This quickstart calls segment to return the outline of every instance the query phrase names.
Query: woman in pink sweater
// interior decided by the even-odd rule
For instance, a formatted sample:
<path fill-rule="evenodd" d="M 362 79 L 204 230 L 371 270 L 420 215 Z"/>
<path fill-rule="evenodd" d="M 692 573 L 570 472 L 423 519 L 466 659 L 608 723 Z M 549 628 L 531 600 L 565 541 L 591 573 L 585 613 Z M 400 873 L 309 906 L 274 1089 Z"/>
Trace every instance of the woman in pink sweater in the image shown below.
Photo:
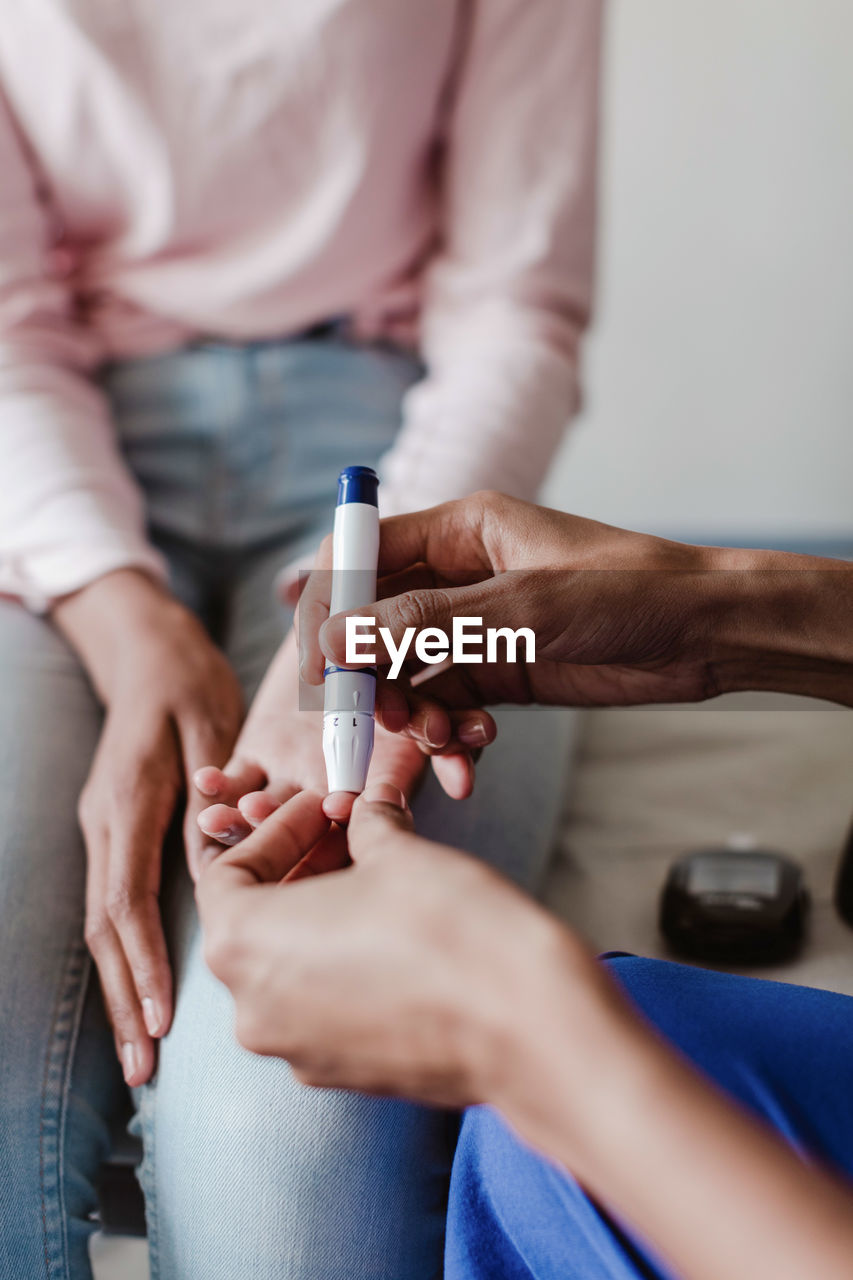
<path fill-rule="evenodd" d="M 200 838 L 199 809 L 267 786 L 274 802 L 324 780 L 316 715 L 297 709 L 296 649 L 272 584 L 281 566 L 309 557 L 330 519 L 337 471 L 351 462 L 381 465 L 384 514 L 491 487 L 532 496 L 577 401 L 577 349 L 590 309 L 599 0 L 327 0 L 314 4 L 188 0 L 173 6 L 110 0 L 38 0 L 9 8 L 0 25 L 0 752 L 2 916 L 0 923 L 0 1137 L 10 1189 L 0 1196 L 0 1280 L 87 1277 L 94 1180 L 127 1084 L 134 1090 L 154 1277 L 405 1280 L 439 1273 L 453 1119 L 405 1104 L 301 1090 L 283 1063 L 252 1058 L 234 1043 L 229 998 L 204 967 L 185 852 L 192 869 Z M 563 720 L 528 712 L 491 752 L 471 802 L 472 751 L 486 740 L 487 724 L 474 716 L 414 802 L 421 830 L 474 850 L 530 886 L 541 869 L 560 796 L 567 740 Z M 373 775 L 413 792 L 422 754 L 396 739 L 380 740 Z"/>

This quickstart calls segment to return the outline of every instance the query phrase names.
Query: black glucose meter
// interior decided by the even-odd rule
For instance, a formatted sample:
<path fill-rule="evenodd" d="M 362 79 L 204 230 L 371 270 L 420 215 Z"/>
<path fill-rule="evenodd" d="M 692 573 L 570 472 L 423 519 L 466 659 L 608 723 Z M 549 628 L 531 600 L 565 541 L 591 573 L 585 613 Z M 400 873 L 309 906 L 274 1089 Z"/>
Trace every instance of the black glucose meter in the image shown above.
<path fill-rule="evenodd" d="M 768 850 L 725 847 L 699 850 L 683 856 L 671 866 L 661 895 L 659 927 L 674 952 L 689 958 L 719 963 L 744 964 L 767 963 L 791 958 L 797 953 L 804 936 L 810 899 L 801 868 L 789 858 Z"/>

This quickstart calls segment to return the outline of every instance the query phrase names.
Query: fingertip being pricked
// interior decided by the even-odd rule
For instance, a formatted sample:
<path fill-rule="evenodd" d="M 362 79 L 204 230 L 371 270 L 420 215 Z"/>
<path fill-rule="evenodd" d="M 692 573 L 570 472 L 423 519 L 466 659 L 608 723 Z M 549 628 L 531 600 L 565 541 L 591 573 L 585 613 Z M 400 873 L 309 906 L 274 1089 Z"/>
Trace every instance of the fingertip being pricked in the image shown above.
<path fill-rule="evenodd" d="M 352 808 L 356 798 L 356 794 L 352 792 L 335 791 L 324 797 L 322 804 L 324 814 L 332 821 L 343 825 L 348 822 L 351 814 Z"/>

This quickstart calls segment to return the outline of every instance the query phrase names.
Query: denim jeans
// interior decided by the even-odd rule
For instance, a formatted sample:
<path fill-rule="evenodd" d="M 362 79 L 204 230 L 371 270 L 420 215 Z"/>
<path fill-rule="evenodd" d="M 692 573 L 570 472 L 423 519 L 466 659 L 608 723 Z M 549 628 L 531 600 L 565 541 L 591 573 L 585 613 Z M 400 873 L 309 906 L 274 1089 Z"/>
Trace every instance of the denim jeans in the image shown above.
<path fill-rule="evenodd" d="M 153 1276 L 169 1280 L 406 1280 L 440 1275 L 449 1174 L 458 1127 L 454 1117 L 414 1105 L 298 1086 L 284 1062 L 253 1057 L 233 1039 L 231 998 L 204 967 L 191 889 L 179 847 L 168 849 L 163 911 L 176 978 L 176 1012 L 152 1083 L 138 1091 L 135 1125 L 145 1146 L 142 1168 Z M 85 858 L 75 808 L 98 737 L 102 713 L 78 661 L 49 622 L 6 600 L 0 607 L 0 1280 L 85 1280 L 97 1168 L 109 1148 L 108 1123 L 127 1100 L 94 974 L 83 940 Z M 333 328 L 314 337 L 241 346 L 209 344 L 112 367 L 103 374 L 124 454 L 145 495 L 152 539 L 168 558 L 174 592 L 199 615 L 224 648 L 250 697 L 291 620 L 272 590 L 277 568 L 309 550 L 330 525 L 338 470 L 349 463 L 375 464 L 399 429 L 401 397 L 420 371 L 415 359 L 391 347 L 354 345 Z M 505 714 L 502 735 L 481 761 L 475 798 L 462 804 L 447 800 L 429 777 L 415 801 L 420 831 L 468 848 L 531 887 L 545 862 L 564 787 L 572 723 L 569 713 L 525 710 Z"/>

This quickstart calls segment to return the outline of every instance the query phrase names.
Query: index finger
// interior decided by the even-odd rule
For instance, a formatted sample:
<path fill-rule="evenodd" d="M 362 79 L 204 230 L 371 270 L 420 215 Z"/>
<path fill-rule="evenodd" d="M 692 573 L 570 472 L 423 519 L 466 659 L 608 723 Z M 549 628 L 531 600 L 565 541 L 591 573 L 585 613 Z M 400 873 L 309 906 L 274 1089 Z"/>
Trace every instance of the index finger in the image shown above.
<path fill-rule="evenodd" d="M 488 564 L 482 541 L 483 510 L 477 494 L 468 498 L 448 502 L 426 509 L 381 520 L 378 574 L 384 576 L 406 570 L 420 562 L 439 568 L 453 568 L 462 563 L 467 569 L 483 567 Z"/>
<path fill-rule="evenodd" d="M 319 630 L 329 615 L 333 563 L 332 536 L 328 535 L 321 544 L 316 554 L 314 566 L 302 589 L 295 615 L 295 623 L 299 654 L 299 664 L 300 678 L 312 685 L 322 684 L 325 663 L 318 641 Z"/>

